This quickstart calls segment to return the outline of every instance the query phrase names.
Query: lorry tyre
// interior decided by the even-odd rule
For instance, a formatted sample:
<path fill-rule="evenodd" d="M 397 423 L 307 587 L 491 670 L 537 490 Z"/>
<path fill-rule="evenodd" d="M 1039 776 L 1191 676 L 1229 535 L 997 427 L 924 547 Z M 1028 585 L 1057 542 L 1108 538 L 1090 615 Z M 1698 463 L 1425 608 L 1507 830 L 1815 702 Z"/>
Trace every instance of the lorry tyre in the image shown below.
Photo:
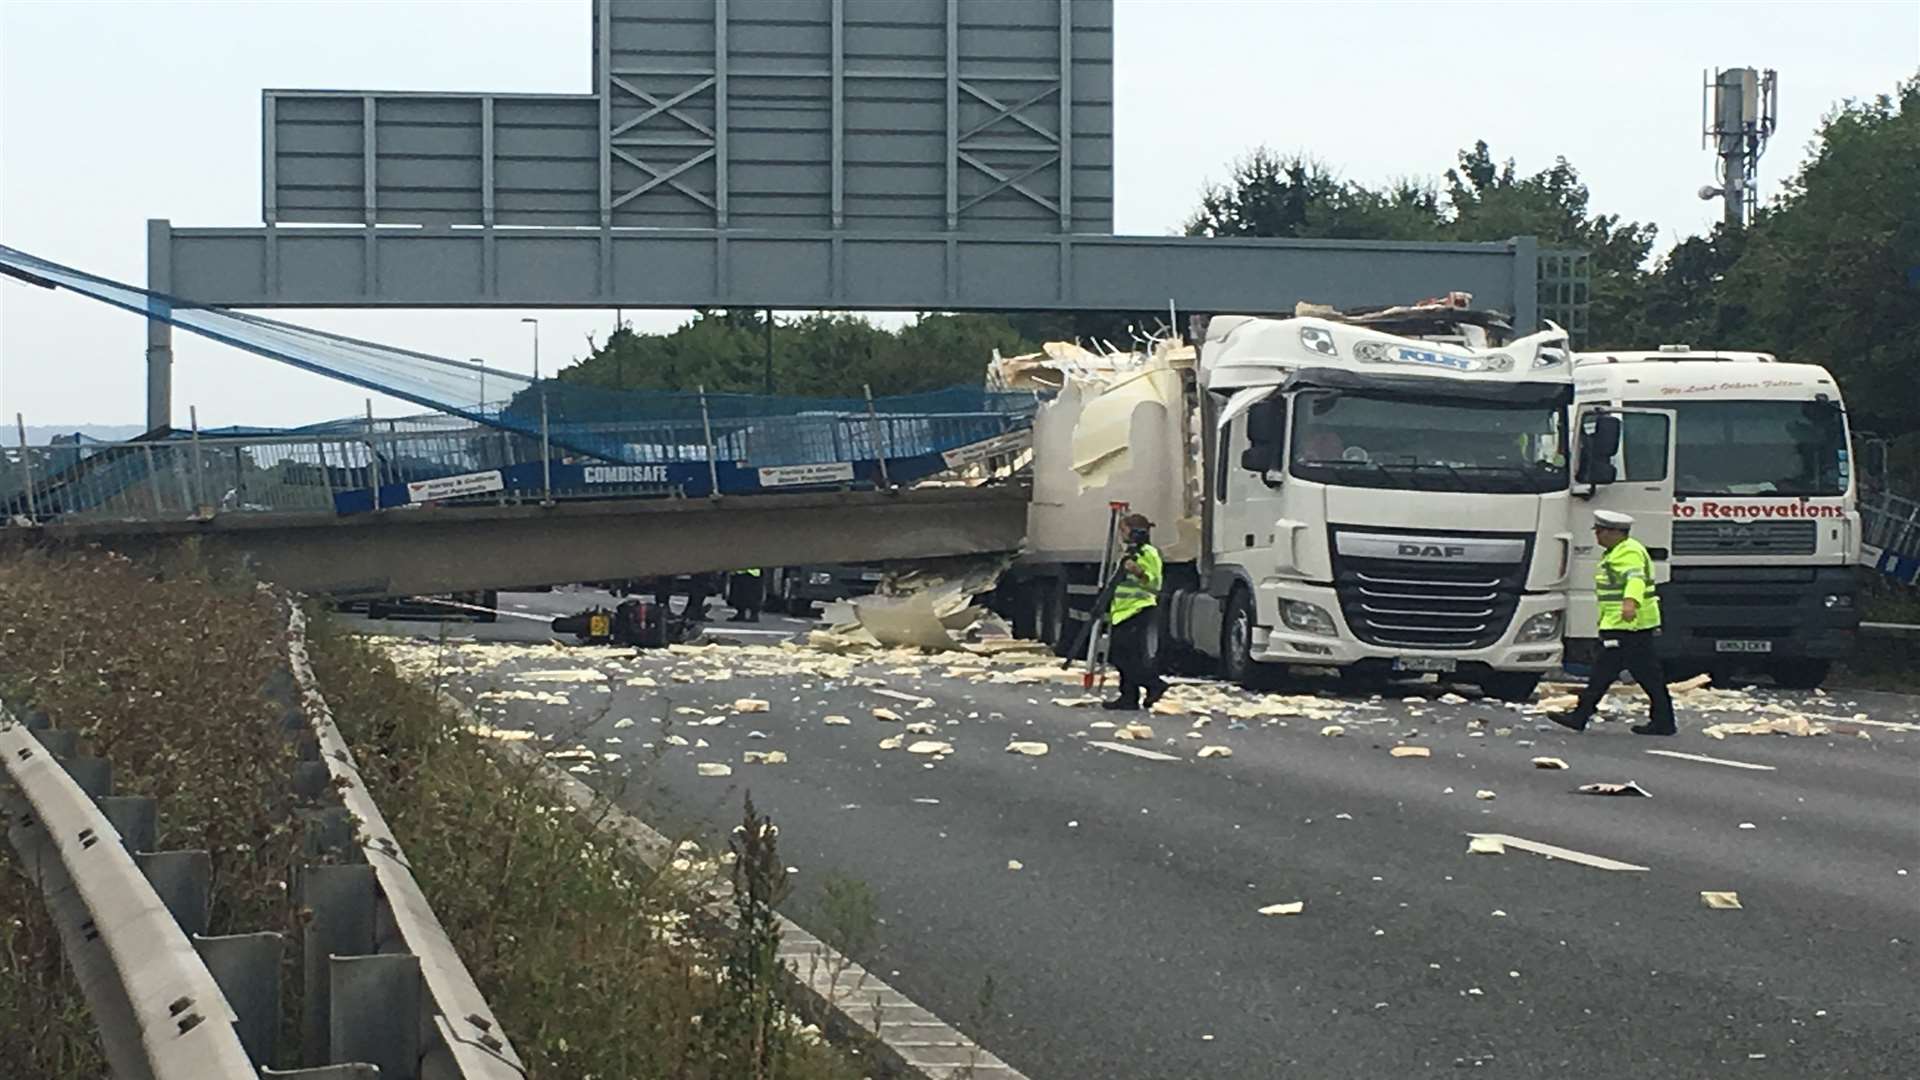
<path fill-rule="evenodd" d="M 1012 591 L 1012 595 L 1008 603 L 1012 633 L 1015 638 L 1030 641 L 1039 640 L 1039 629 L 1036 623 L 1038 605 L 1036 599 L 1039 589 L 1039 582 L 1030 580 L 1018 583 Z"/>
<path fill-rule="evenodd" d="M 1338 684 L 1342 693 L 1356 695 L 1368 695 L 1382 692 L 1390 680 L 1388 672 L 1382 667 L 1360 664 L 1336 668 Z"/>
<path fill-rule="evenodd" d="M 1831 670 L 1831 661 L 1821 660 L 1801 659 L 1776 661 L 1769 666 L 1769 673 L 1777 686 L 1787 689 L 1808 690 L 1817 688 L 1824 682 Z"/>
<path fill-rule="evenodd" d="M 1541 674 L 1533 672 L 1495 672 L 1479 678 L 1479 686 L 1485 694 L 1502 701 L 1523 703 L 1531 700 L 1541 678 Z"/>
<path fill-rule="evenodd" d="M 1256 687 L 1260 680 L 1260 666 L 1251 657 L 1254 616 L 1251 596 L 1243 587 L 1236 587 L 1230 597 L 1223 619 L 1221 638 L 1220 674 L 1222 678 L 1249 689 Z"/>

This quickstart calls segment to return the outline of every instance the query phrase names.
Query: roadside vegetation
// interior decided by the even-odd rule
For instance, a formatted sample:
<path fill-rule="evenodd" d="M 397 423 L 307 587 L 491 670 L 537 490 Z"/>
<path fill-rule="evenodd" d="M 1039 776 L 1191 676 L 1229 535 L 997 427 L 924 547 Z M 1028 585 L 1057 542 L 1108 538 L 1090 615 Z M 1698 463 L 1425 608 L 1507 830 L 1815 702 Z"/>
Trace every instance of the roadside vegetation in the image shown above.
<path fill-rule="evenodd" d="M 863 1075 L 840 1051 L 819 1042 L 816 1028 L 773 1003 L 775 940 L 770 908 L 784 896 L 784 871 L 768 821 L 749 810 L 730 860 L 737 930 L 721 936 L 702 932 L 701 902 L 679 879 L 657 876 L 524 765 L 508 763 L 466 732 L 430 682 L 406 678 L 379 649 L 317 618 L 309 645 L 320 684 L 370 786 L 443 923 L 534 1077 L 824 1079 Z"/>
<path fill-rule="evenodd" d="M 820 1040 L 817 1028 L 787 1010 L 775 997 L 777 932 L 767 907 L 784 893 L 784 873 L 765 817 L 737 836 L 727 863 L 735 890 L 733 931 L 700 916 L 705 899 L 689 875 L 656 876 L 535 775 L 533 767 L 504 764 L 424 684 L 401 676 L 383 653 L 316 618 L 308 642 L 319 682 L 366 779 L 436 911 L 535 1079 L 848 1080 L 863 1075 L 856 1058 Z M 286 627 L 278 602 L 247 579 L 186 560 L 155 567 L 99 551 L 9 554 L 0 564 L 0 697 L 16 715 L 37 708 L 81 736 L 82 749 L 112 761 L 117 792 L 158 796 L 161 848 L 205 847 L 214 859 L 211 934 L 277 930 L 290 934 L 282 991 L 288 1017 L 298 1016 L 298 915 L 287 889 L 301 850 L 290 786 L 294 755 L 265 687 L 283 664 Z M 36 887 L 8 846 L 0 856 L 0 1061 L 9 1080 L 90 1080 L 105 1074 L 90 1017 Z"/>
<path fill-rule="evenodd" d="M 299 844 L 289 786 L 294 753 L 276 727 L 276 708 L 263 693 L 285 635 L 272 604 L 250 581 L 183 559 L 148 568 L 108 552 L 26 553 L 0 561 L 0 697 L 16 715 L 43 709 L 57 727 L 78 731 L 82 750 L 111 761 L 116 794 L 153 795 L 159 802 L 157 846 L 161 849 L 205 848 L 212 858 L 211 935 L 292 929 L 295 925 L 287 888 Z M 8 1078 L 94 1078 L 107 1072 L 94 1044 L 93 1025 L 41 896 L 8 845 L 0 853 L 0 1061 Z M 285 978 L 282 995 L 290 1010 L 298 1006 L 298 979 Z"/>

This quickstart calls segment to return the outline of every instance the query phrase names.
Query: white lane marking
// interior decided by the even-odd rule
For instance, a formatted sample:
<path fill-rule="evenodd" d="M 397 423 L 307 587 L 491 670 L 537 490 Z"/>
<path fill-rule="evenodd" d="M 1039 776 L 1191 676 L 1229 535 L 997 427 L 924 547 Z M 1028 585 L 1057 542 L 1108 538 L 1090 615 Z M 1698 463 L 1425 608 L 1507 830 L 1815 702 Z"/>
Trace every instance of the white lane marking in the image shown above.
<path fill-rule="evenodd" d="M 1746 762 L 1669 750 L 1649 749 L 1644 752 L 1652 755 L 1758 771 L 1776 771 L 1776 766 Z"/>
<path fill-rule="evenodd" d="M 1104 741 L 1089 741 L 1088 745 L 1149 760 L 1160 761 L 1176 761 L 1181 760 L 1178 756 L 1166 754 L 1158 751 L 1139 748 L 1120 743 Z"/>
<path fill-rule="evenodd" d="M 1504 834 L 1488 834 L 1468 833 L 1472 838 L 1489 837 L 1509 847 L 1608 871 L 1648 871 L 1648 867 L 1623 862 L 1600 856 L 1588 854 L 1557 846 Z"/>
<path fill-rule="evenodd" d="M 717 636 L 736 635 L 748 635 L 790 637 L 795 631 L 788 629 L 759 629 L 728 626 L 717 626 L 709 625 L 705 628 L 707 633 Z"/>
<path fill-rule="evenodd" d="M 1920 724 L 1878 720 L 1863 718 L 1856 719 L 1851 717 L 1820 717 L 1823 721 L 1832 724 L 1865 724 L 1895 730 L 1907 732 L 1920 732 Z"/>

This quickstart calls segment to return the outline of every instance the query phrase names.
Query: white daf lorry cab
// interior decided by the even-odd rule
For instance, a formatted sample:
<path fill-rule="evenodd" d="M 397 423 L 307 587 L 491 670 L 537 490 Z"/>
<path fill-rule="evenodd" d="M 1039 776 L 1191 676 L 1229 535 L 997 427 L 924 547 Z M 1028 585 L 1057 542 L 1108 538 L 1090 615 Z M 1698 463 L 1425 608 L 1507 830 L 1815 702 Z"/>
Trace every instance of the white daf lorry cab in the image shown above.
<path fill-rule="evenodd" d="M 1226 678 L 1250 684 L 1283 664 L 1332 667 L 1361 684 L 1396 673 L 1434 672 L 1518 700 L 1561 663 L 1569 577 L 1576 570 L 1570 465 L 1572 366 L 1566 336 L 1558 327 L 1506 342 L 1477 312 L 1422 309 L 1398 316 L 1265 318 L 1218 315 L 1205 323 L 1197 350 L 1164 346 L 1104 380 L 1070 380 L 1037 417 L 1027 551 L 1001 586 L 1019 633 L 1070 640 L 1095 590 L 1112 501 L 1149 515 L 1168 568 L 1158 613 L 1166 646 L 1211 661 Z M 1583 506 L 1619 503 L 1624 487 L 1597 481 Z M 1594 439 L 1619 426 L 1617 417 L 1595 425 Z"/>

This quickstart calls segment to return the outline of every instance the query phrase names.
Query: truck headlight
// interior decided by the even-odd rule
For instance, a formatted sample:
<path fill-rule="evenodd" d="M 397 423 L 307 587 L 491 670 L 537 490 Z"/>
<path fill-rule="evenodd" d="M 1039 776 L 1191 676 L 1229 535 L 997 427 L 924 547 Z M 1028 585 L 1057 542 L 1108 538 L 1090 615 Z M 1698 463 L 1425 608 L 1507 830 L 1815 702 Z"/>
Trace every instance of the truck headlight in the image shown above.
<path fill-rule="evenodd" d="M 810 585 L 821 586 L 831 585 L 833 579 L 831 572 L 813 572 L 808 575 L 808 581 Z"/>
<path fill-rule="evenodd" d="M 1830 610 L 1851 610 L 1854 605 L 1854 597 L 1850 594 L 1828 594 L 1823 597 L 1823 607 Z"/>
<path fill-rule="evenodd" d="M 1517 642 L 1533 642 L 1556 639 L 1561 636 L 1562 622 L 1562 610 L 1552 610 L 1533 615 L 1522 625 L 1516 637 Z"/>
<path fill-rule="evenodd" d="M 1306 601 L 1282 600 L 1280 607 L 1282 622 L 1291 629 L 1323 636 L 1337 636 L 1338 630 L 1330 613 L 1323 607 Z"/>
<path fill-rule="evenodd" d="M 1337 345 L 1333 336 L 1327 329 L 1309 326 L 1300 329 L 1300 339 L 1303 346 L 1310 351 L 1334 358 L 1339 355 Z"/>

